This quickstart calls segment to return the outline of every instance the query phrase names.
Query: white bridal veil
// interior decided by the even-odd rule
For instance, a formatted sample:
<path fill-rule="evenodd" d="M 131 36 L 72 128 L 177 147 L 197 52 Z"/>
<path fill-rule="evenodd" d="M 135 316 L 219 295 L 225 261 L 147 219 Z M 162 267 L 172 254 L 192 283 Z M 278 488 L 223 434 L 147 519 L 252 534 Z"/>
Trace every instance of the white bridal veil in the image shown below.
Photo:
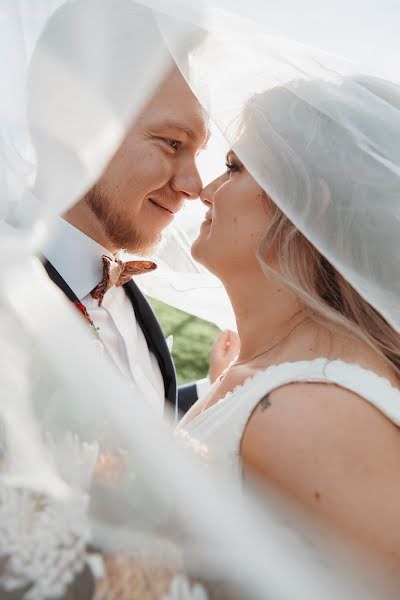
<path fill-rule="evenodd" d="M 187 76 L 194 90 L 231 147 L 274 201 L 305 235 L 360 293 L 397 329 L 400 325 L 399 299 L 400 289 L 398 241 L 399 233 L 399 148 L 398 144 L 400 97 L 398 69 L 395 64 L 398 41 L 393 29 L 399 9 L 393 3 L 353 2 L 350 7 L 335 4 L 334 12 L 323 3 L 306 2 L 301 5 L 286 1 L 278 4 L 250 2 L 234 15 L 219 9 L 214 1 L 208 13 L 205 38 L 192 53 Z M 172 41 L 180 27 L 173 29 L 166 18 L 164 35 Z"/>
<path fill-rule="evenodd" d="M 343 567 L 328 539 L 314 547 L 312 529 L 290 512 L 277 511 L 275 502 L 257 507 L 220 475 L 215 477 L 212 457 L 191 439 L 176 440 L 141 402 L 140 392 L 119 379 L 88 334 L 76 311 L 50 283 L 37 257 L 55 216 L 79 198 L 96 180 L 120 142 L 125 131 L 171 64 L 171 54 L 210 115 L 215 130 L 236 152 L 271 197 L 317 247 L 389 322 L 398 328 L 400 285 L 398 252 L 399 96 L 395 66 L 399 52 L 396 22 L 400 9 L 390 1 L 335 3 L 335 10 L 310 0 L 271 2 L 191 3 L 168 0 L 69 0 L 3 0 L 0 10 L 0 212 L 1 433 L 0 524 L 0 597 L 36 599 L 62 596 L 80 573 L 103 580 L 109 566 L 138 598 L 178 599 L 231 598 L 288 599 L 378 597 Z M 166 235 L 159 278 L 149 279 L 148 290 L 163 299 L 224 324 L 226 300 L 218 284 L 193 263 L 187 251 L 187 234 L 193 234 L 193 213 L 184 214 L 180 226 Z M 104 583 L 97 597 L 112 598 Z M 328 128 L 331 144 L 322 145 Z"/>
<path fill-rule="evenodd" d="M 396 61 L 399 43 L 394 23 L 398 20 L 399 7 L 394 2 L 340 2 L 330 6 L 310 0 L 301 3 L 285 0 L 279 4 L 254 0 L 244 3 L 220 0 L 207 3 L 206 16 L 199 27 L 205 38 L 191 54 L 190 68 L 180 64 L 193 89 L 210 113 L 214 129 L 223 134 L 227 147 L 234 146 L 243 162 L 275 202 L 324 255 L 393 326 L 399 327 L 399 254 L 397 248 L 399 216 L 397 201 L 399 166 L 398 139 L 399 115 L 399 79 Z M 160 18 L 161 28 L 172 49 L 178 32 L 198 29 L 199 10 L 184 3 L 174 13 L 181 21 Z M 202 287 L 202 275 L 177 277 L 172 273 L 169 279 L 171 287 L 179 278 L 179 289 Z M 195 312 L 208 295 L 205 289 L 192 295 L 190 305 Z M 253 131 L 247 130 L 247 139 L 241 136 L 239 148 L 238 120 L 252 121 Z M 212 307 L 209 311 L 210 318 L 220 324 L 221 315 Z M 190 229 L 190 214 L 183 213 L 183 227 Z M 172 295 L 178 304 L 184 302 L 184 293 Z M 161 272 L 151 274 L 146 283 L 162 276 Z M 216 163 L 211 151 L 206 165 Z M 281 158 L 272 165 L 271 155 Z M 163 290 L 162 282 L 158 281 L 158 289 Z M 253 95 L 252 107 L 247 103 Z"/>

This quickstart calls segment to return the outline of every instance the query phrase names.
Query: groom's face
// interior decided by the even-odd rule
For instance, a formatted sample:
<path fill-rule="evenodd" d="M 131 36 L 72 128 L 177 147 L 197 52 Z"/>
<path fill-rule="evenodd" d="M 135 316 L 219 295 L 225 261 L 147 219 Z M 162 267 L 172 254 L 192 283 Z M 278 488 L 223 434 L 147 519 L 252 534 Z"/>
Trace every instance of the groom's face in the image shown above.
<path fill-rule="evenodd" d="M 202 184 L 196 165 L 196 157 L 207 141 L 208 131 L 204 114 L 198 102 L 178 70 L 174 69 L 160 86 L 131 129 L 99 181 L 86 196 L 86 201 L 102 224 L 114 249 L 124 249 L 137 253 L 144 253 L 150 249 L 160 240 L 162 230 L 173 221 L 175 215 L 182 207 L 185 200 L 198 198 Z"/>

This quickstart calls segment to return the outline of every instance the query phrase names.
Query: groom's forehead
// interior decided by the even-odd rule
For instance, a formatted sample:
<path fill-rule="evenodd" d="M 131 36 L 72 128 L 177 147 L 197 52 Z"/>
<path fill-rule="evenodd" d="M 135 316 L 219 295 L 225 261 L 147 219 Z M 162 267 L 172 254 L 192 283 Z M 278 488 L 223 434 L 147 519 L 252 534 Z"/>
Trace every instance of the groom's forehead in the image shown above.
<path fill-rule="evenodd" d="M 204 110 L 196 97 L 183 77 L 177 69 L 173 69 L 167 76 L 157 89 L 142 113 L 142 122 L 155 124 L 159 127 L 182 130 L 190 138 L 201 146 L 205 144 L 209 136 L 208 119 Z"/>

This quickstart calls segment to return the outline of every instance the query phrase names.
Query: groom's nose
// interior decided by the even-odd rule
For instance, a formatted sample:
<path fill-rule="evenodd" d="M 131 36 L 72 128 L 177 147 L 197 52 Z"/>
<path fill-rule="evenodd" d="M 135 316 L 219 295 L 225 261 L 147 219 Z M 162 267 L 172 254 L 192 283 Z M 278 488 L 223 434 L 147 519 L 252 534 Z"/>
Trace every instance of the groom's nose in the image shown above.
<path fill-rule="evenodd" d="M 195 163 L 193 162 L 192 164 L 183 166 L 175 175 L 172 180 L 171 186 L 174 191 L 184 195 L 186 199 L 197 199 L 199 196 L 203 186 L 201 178 Z"/>

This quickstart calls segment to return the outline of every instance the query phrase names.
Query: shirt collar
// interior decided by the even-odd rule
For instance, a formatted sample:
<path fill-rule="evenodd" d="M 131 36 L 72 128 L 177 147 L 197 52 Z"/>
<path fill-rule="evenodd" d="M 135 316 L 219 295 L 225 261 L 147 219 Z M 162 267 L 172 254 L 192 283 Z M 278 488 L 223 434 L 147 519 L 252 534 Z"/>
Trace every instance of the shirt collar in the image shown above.
<path fill-rule="evenodd" d="M 112 254 L 94 240 L 61 217 L 58 217 L 49 242 L 43 253 L 46 258 L 53 266 L 80 300 L 89 294 L 101 281 L 103 272 L 102 256 L 106 255 L 113 258 Z"/>

